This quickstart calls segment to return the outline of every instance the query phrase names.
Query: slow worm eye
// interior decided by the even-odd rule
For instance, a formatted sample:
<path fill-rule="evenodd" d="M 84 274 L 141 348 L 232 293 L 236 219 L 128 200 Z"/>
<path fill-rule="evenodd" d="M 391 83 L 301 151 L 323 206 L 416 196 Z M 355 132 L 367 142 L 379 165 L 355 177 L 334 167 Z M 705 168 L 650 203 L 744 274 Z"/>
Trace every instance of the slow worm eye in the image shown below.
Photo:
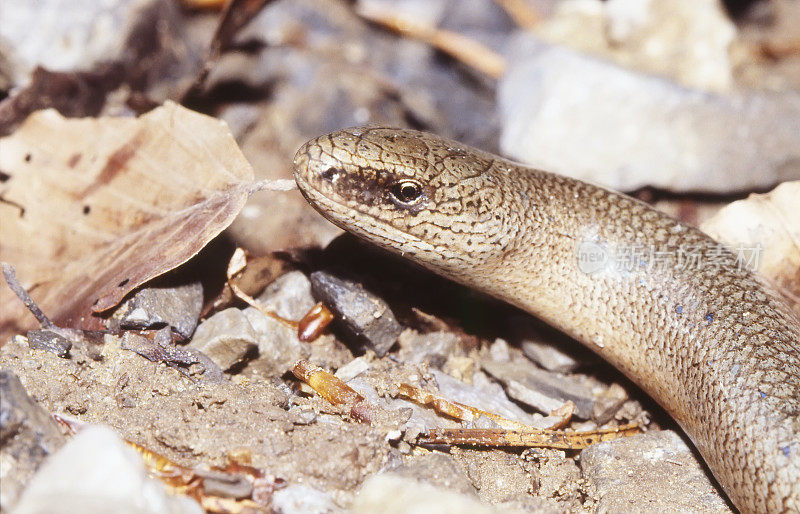
<path fill-rule="evenodd" d="M 393 199 L 397 202 L 405 206 L 412 205 L 421 198 L 422 192 L 422 187 L 417 182 L 410 180 L 400 180 L 391 185 L 389 191 Z"/>

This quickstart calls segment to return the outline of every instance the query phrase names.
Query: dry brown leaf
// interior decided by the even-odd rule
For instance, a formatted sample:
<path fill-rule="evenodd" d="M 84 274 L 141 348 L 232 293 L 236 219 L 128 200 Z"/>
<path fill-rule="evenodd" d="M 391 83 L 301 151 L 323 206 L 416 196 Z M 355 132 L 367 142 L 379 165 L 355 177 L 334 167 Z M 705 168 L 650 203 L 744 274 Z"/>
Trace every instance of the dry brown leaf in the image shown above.
<path fill-rule="evenodd" d="M 252 184 L 253 172 L 224 123 L 170 102 L 138 118 L 102 118 L 66 119 L 53 110 L 34 112 L 16 132 L 0 141 L 0 259 L 16 266 L 19 278 L 43 310 L 57 325 L 88 329 L 101 328 L 98 317 L 91 315 L 111 308 L 137 286 L 185 262 L 231 223 L 244 204 Z M 0 345 L 12 334 L 37 326 L 34 319 L 4 284 L 0 288 Z"/>
<path fill-rule="evenodd" d="M 722 209 L 712 218 L 702 224 L 701 228 L 714 238 L 734 248 L 757 249 L 756 269 L 765 277 L 780 287 L 795 304 L 796 309 L 800 310 L 800 218 L 797 214 L 797 208 L 800 203 L 800 181 L 782 183 L 768 194 L 755 194 L 746 199 L 734 202 Z"/>

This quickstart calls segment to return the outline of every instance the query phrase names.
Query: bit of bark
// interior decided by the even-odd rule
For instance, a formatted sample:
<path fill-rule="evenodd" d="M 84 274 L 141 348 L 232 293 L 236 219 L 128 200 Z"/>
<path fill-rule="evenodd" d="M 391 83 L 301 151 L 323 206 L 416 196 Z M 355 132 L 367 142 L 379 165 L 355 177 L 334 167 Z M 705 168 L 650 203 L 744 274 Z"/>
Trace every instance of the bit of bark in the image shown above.
<path fill-rule="evenodd" d="M 478 42 L 455 32 L 438 28 L 398 15 L 386 8 L 379 8 L 371 4 L 369 8 L 361 7 L 358 12 L 362 17 L 395 32 L 424 42 L 447 54 L 470 67 L 497 80 L 504 75 L 507 65 L 504 57 Z"/>
<path fill-rule="evenodd" d="M 296 329 L 299 327 L 297 322 L 280 316 L 272 310 L 267 308 L 242 290 L 234 279 L 247 268 L 247 254 L 243 249 L 237 248 L 229 263 L 227 274 L 228 281 L 227 284 L 236 296 L 243 301 L 260 312 L 288 325 Z"/>
<path fill-rule="evenodd" d="M 316 392 L 330 403 L 347 411 L 352 418 L 360 422 L 372 423 L 374 408 L 361 395 L 335 376 L 316 366 L 304 360 L 299 360 L 292 369 L 293 374 L 313 388 Z"/>
<path fill-rule="evenodd" d="M 520 27 L 526 29 L 533 29 L 543 21 L 543 17 L 531 7 L 530 3 L 523 0 L 495 0 L 495 2 L 503 8 L 508 14 L 511 19 Z"/>
<path fill-rule="evenodd" d="M 305 342 L 309 342 L 318 338 L 327 327 L 334 319 L 334 315 L 322 302 L 318 302 L 298 323 L 298 340 Z"/>
<path fill-rule="evenodd" d="M 204 370 L 203 380 L 217 382 L 224 378 L 224 374 L 220 367 L 201 352 L 193 349 L 176 347 L 173 343 L 170 329 L 166 327 L 153 333 L 153 339 L 131 332 L 126 332 L 123 336 L 121 347 L 126 350 L 130 350 L 147 359 L 154 362 L 161 362 L 177 370 L 193 380 L 191 376 L 184 368 L 194 364 L 200 364 Z"/>
<path fill-rule="evenodd" d="M 248 466 L 233 464 L 225 468 L 214 467 L 210 469 L 190 468 L 177 463 L 136 443 L 124 441 L 140 454 L 150 474 L 160 480 L 174 492 L 187 495 L 197 500 L 209 512 L 243 512 L 260 511 L 268 505 L 273 491 L 285 486 L 285 479 L 266 474 L 261 470 Z"/>
<path fill-rule="evenodd" d="M 87 350 L 90 357 L 97 359 L 99 355 L 93 346 L 100 342 L 102 338 L 102 332 L 90 331 L 59 327 L 52 322 L 38 306 L 18 280 L 14 266 L 4 262 L 1 265 L 4 277 L 9 287 L 25 306 L 34 316 L 40 324 L 41 330 L 28 331 L 27 335 L 29 347 L 33 349 L 43 349 L 64 358 L 68 357 L 73 344 L 78 345 Z"/>
<path fill-rule="evenodd" d="M 564 449 L 582 449 L 599 442 L 635 435 L 641 433 L 639 424 L 630 424 L 611 429 L 581 432 L 550 431 L 530 429 L 525 431 L 497 429 L 431 429 L 418 440 L 422 444 L 472 445 L 498 447 L 538 447 Z"/>
<path fill-rule="evenodd" d="M 523 430 L 528 429 L 527 425 L 460 403 L 451 401 L 438 395 L 423 390 L 415 386 L 404 383 L 397 385 L 398 393 L 420 404 L 433 407 L 438 412 L 456 419 L 463 422 L 473 422 L 482 417 L 489 419 L 499 427 L 510 430 Z"/>
<path fill-rule="evenodd" d="M 568 449 L 580 449 L 598 442 L 636 434 L 640 431 L 638 424 L 632 424 L 610 429 L 582 432 L 569 432 L 537 429 L 466 405 L 451 401 L 408 384 L 398 384 L 399 394 L 424 405 L 432 406 L 437 412 L 447 415 L 463 422 L 473 423 L 481 417 L 485 417 L 495 423 L 499 428 L 495 429 L 475 428 L 443 429 L 433 429 L 423 434 L 419 440 L 420 444 L 433 444 L 542 447 Z M 560 420 L 555 424 L 562 427 L 568 423 L 574 410 L 574 404 L 568 402 L 550 414 Z"/>

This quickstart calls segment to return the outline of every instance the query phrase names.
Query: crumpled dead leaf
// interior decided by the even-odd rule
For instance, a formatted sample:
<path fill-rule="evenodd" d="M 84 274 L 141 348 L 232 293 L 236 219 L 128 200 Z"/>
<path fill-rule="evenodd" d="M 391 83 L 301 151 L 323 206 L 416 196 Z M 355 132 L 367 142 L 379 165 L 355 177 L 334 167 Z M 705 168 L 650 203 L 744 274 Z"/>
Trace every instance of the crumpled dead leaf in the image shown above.
<path fill-rule="evenodd" d="M 16 132 L 0 141 L 0 260 L 14 264 L 21 281 L 45 313 L 58 325 L 86 329 L 101 329 L 100 319 L 93 315 L 115 306 L 126 294 L 143 283 L 185 262 L 231 223 L 244 204 L 252 186 L 253 172 L 224 123 L 170 102 L 138 118 L 100 118 L 66 119 L 51 109 L 32 114 Z M 0 286 L 0 345 L 12 334 L 37 326 L 35 320 L 13 296 L 10 288 Z"/>
<path fill-rule="evenodd" d="M 753 248 L 758 248 L 756 266 L 759 273 L 777 285 L 794 304 L 795 310 L 800 311 L 800 218 L 797 214 L 797 207 L 800 203 L 800 181 L 782 183 L 768 193 L 750 195 L 747 199 L 734 202 L 723 208 L 712 218 L 700 225 L 704 231 L 719 241 L 734 247 L 739 246 Z"/>

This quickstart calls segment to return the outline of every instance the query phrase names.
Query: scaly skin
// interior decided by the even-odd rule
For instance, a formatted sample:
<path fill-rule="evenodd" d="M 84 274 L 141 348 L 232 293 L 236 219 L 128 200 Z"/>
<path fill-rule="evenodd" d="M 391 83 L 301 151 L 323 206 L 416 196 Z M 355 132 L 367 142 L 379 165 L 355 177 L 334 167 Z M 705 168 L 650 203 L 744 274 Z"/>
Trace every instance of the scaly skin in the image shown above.
<path fill-rule="evenodd" d="M 703 233 L 626 196 L 582 182 L 522 166 L 493 155 L 430 134 L 392 128 L 367 127 L 340 131 L 307 142 L 295 157 L 295 178 L 304 196 L 325 218 L 365 239 L 407 257 L 440 274 L 521 307 L 575 337 L 625 373 L 666 409 L 687 433 L 734 504 L 743 512 L 800 512 L 800 319 L 771 287 L 737 261 L 737 256 Z M 615 254 L 603 267 L 584 258 Z"/>

